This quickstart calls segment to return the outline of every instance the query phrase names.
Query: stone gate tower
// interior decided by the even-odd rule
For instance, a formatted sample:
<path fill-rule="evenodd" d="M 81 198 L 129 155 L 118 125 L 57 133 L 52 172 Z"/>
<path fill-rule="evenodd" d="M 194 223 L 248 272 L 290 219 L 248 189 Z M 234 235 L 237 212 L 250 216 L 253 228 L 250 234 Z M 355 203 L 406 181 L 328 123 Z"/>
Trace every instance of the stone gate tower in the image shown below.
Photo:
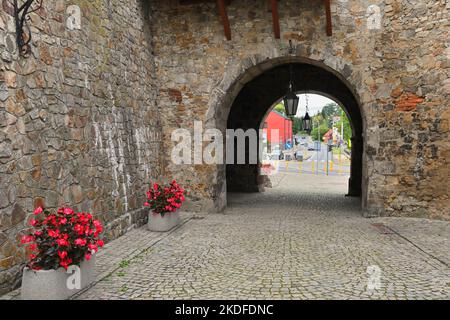
<path fill-rule="evenodd" d="M 64 0 L 44 1 L 44 6 L 30 16 L 31 34 L 30 51 L 25 57 L 18 53 L 13 9 L 7 0 L 0 0 L 0 294 L 17 285 L 25 254 L 17 241 L 27 227 L 28 214 L 37 206 L 44 205 L 49 208 L 67 205 L 95 213 L 107 226 L 107 241 L 145 222 L 144 197 L 149 182 L 163 177 L 176 178 L 190 191 L 190 210 L 216 212 L 225 209 L 227 189 L 234 187 L 225 165 L 174 165 L 171 161 L 171 132 L 178 128 L 193 129 L 193 121 L 201 121 L 205 128 L 258 127 L 262 114 L 281 96 L 287 68 L 293 65 L 300 90 L 319 92 L 341 102 L 352 120 L 354 149 L 349 192 L 361 196 L 364 215 L 417 216 L 450 220 L 449 201 L 450 177 L 449 103 L 450 92 L 449 3 L 444 0 L 329 0 L 322 1 L 290 0 L 269 1 L 265 0 L 198 1 L 188 0 Z M 239 171 L 246 180 L 245 186 L 252 189 L 260 183 L 257 168 L 229 168 L 230 175 Z"/>

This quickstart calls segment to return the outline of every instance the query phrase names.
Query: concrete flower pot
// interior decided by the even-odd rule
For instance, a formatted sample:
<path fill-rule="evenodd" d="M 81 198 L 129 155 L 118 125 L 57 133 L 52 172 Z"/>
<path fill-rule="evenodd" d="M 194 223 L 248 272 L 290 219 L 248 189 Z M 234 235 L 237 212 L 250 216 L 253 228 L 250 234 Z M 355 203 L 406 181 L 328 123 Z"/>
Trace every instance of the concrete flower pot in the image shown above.
<path fill-rule="evenodd" d="M 148 216 L 148 229 L 151 231 L 161 232 L 165 232 L 170 230 L 179 224 L 180 220 L 180 216 L 178 212 L 173 212 L 167 213 L 163 216 L 160 215 L 162 214 L 150 212 Z"/>
<path fill-rule="evenodd" d="M 72 280 L 74 276 L 74 272 L 71 273 L 62 268 L 55 270 L 32 270 L 26 267 L 23 272 L 21 292 L 21 296 L 22 300 L 65 300 L 91 284 L 95 278 L 95 255 L 93 255 L 89 261 L 83 261 L 80 265 L 80 288 L 69 289 L 68 282 L 73 284 Z"/>

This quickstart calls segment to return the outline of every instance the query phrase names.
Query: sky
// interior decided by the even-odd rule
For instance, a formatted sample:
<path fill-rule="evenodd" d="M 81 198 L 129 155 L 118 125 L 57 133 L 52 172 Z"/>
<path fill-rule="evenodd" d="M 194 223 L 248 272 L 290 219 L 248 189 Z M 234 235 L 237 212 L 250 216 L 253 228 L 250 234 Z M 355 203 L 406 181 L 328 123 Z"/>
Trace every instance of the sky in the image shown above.
<path fill-rule="evenodd" d="M 320 95 L 314 94 L 307 94 L 308 98 L 308 105 L 309 113 L 311 116 L 316 114 L 322 110 L 324 106 L 330 103 L 335 103 L 334 101 L 326 97 Z M 298 95 L 300 99 L 297 113 L 297 117 L 303 117 L 305 113 L 306 109 L 306 94 L 301 94 L 299 95 Z"/>

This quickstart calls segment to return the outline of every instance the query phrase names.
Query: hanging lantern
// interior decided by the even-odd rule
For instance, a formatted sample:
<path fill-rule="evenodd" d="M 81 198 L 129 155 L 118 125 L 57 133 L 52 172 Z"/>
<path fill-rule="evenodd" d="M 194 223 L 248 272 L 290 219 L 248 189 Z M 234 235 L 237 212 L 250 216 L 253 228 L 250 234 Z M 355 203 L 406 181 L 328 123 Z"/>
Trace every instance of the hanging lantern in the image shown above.
<path fill-rule="evenodd" d="M 309 107 L 308 95 L 306 94 L 305 93 L 306 107 L 306 113 L 302 120 L 302 127 L 304 131 L 308 132 L 308 134 L 311 133 L 312 129 L 312 121 L 308 113 Z"/>
<path fill-rule="evenodd" d="M 294 117 L 297 113 L 298 106 L 299 102 L 299 97 L 295 94 L 292 81 L 292 66 L 290 66 L 290 74 L 289 87 L 288 92 L 284 98 L 284 105 L 286 113 L 286 116 L 290 117 Z"/>
<path fill-rule="evenodd" d="M 302 126 L 303 130 L 309 133 L 312 131 L 311 126 L 312 122 L 310 117 L 307 111 L 306 113 L 302 120 Z"/>
<path fill-rule="evenodd" d="M 291 91 L 292 92 L 288 92 L 284 99 L 284 103 L 286 114 L 289 117 L 294 117 L 297 113 L 298 106 L 299 102 L 299 98 L 298 97 L 295 93 Z"/>

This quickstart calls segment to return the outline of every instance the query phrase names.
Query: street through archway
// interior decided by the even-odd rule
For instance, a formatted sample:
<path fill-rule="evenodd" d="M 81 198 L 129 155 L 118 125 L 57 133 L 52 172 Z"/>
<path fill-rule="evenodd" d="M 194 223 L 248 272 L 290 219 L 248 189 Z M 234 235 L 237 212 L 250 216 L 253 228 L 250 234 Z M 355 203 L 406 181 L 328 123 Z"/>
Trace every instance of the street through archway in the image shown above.
<path fill-rule="evenodd" d="M 275 103 L 285 96 L 289 81 L 289 77 L 293 75 L 295 90 L 300 93 L 317 93 L 338 102 L 344 111 L 351 124 L 351 136 L 349 143 L 352 147 L 349 155 L 342 154 L 338 155 L 327 153 L 327 146 L 322 144 L 322 138 L 318 139 L 315 149 L 321 148 L 318 152 L 308 147 L 303 151 L 304 160 L 299 163 L 291 162 L 292 158 L 279 158 L 275 170 L 282 172 L 299 173 L 308 173 L 349 176 L 346 193 L 351 196 L 361 197 L 364 205 L 365 189 L 363 174 L 363 140 L 362 135 L 364 125 L 358 102 L 353 92 L 342 78 L 335 72 L 324 66 L 319 66 L 316 62 L 296 61 L 294 58 L 292 63 L 287 63 L 272 61 L 272 66 L 242 86 L 231 106 L 227 121 L 227 129 L 260 129 L 262 124 Z M 264 159 L 258 158 L 258 164 L 228 164 L 226 168 L 226 175 L 227 191 L 232 192 L 258 192 L 268 185 L 268 180 L 265 174 L 260 174 Z M 335 162 L 335 156 L 339 157 Z"/>

